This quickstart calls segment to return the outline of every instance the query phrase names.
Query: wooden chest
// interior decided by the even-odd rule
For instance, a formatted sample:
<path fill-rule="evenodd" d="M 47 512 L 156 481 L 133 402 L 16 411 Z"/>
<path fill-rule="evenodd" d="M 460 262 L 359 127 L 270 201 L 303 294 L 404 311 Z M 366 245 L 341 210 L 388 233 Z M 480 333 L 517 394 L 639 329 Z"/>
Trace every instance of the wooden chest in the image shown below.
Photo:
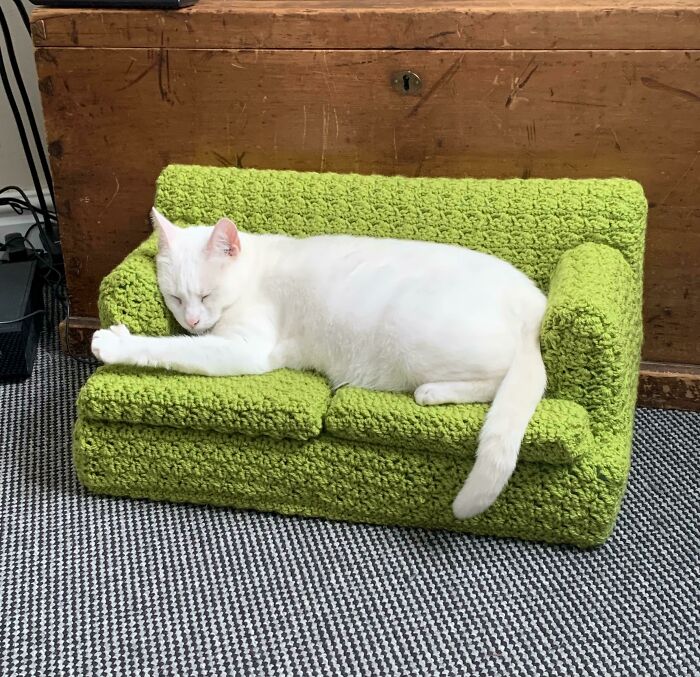
<path fill-rule="evenodd" d="M 174 162 L 306 170 L 437 176 L 513 177 L 630 177 L 643 183 L 651 206 L 646 261 L 645 348 L 640 392 L 644 403 L 700 407 L 700 4 L 686 0 L 583 0 L 575 2 L 548 0 L 309 0 L 202 0 L 193 8 L 177 11 L 38 9 L 32 21 L 72 308 L 69 333 L 75 342 L 95 326 L 97 288 L 102 277 L 150 231 L 147 219 L 156 177 L 165 164 Z"/>

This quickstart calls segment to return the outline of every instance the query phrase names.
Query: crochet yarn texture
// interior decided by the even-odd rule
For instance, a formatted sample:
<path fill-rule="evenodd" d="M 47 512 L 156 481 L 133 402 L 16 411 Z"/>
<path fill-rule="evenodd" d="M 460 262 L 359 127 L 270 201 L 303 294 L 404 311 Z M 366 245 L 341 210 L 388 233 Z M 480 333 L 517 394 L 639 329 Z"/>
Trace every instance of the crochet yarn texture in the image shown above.
<path fill-rule="evenodd" d="M 342 388 L 334 394 L 320 375 L 284 370 L 260 376 L 211 378 L 127 367 L 100 367 L 80 392 L 73 454 L 80 480 L 93 491 L 115 495 L 219 505 L 373 523 L 407 525 L 591 546 L 602 543 L 611 532 L 626 485 L 642 333 L 641 306 L 646 203 L 640 185 L 628 180 L 493 180 L 409 178 L 170 166 L 159 177 L 156 204 L 167 217 L 181 225 L 212 223 L 223 215 L 233 218 L 243 230 L 303 236 L 326 233 L 344 233 L 456 243 L 504 258 L 532 277 L 549 296 L 541 340 L 549 387 L 527 430 L 516 471 L 498 501 L 482 515 L 461 522 L 454 519 L 449 505 L 471 469 L 478 434 L 487 406 L 479 404 L 420 407 L 407 395 Z M 103 280 L 98 304 L 103 327 L 122 322 L 134 333 L 165 335 L 180 331 L 158 292 L 154 259 L 157 243 L 152 235 Z"/>

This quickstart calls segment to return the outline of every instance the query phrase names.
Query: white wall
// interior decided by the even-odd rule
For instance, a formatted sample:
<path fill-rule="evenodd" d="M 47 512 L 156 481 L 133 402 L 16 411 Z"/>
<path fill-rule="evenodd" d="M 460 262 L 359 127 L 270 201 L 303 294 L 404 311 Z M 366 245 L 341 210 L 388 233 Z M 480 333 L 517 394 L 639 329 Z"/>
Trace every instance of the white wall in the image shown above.
<path fill-rule="evenodd" d="M 0 84 L 0 188 L 9 185 L 17 185 L 28 193 L 33 191 L 33 184 L 12 112 L 4 90 Z M 42 138 L 44 137 L 44 126 L 32 42 L 13 0 L 0 0 L 0 6 L 9 25 L 14 49 L 22 74 L 23 81 L 28 93 Z M 26 231 L 26 219 L 17 216 L 11 210 L 0 212 L 0 239 L 4 239 L 4 233 L 14 230 Z M 2 50 L 4 63 L 14 89 L 15 99 L 22 114 L 25 108 L 15 84 L 8 58 L 5 42 L 0 33 L 0 46 Z M 25 129 L 32 145 L 31 129 L 25 119 Z M 43 176 L 38 158 L 34 158 L 43 185 Z M 29 14 L 33 7 L 27 0 L 22 0 Z"/>

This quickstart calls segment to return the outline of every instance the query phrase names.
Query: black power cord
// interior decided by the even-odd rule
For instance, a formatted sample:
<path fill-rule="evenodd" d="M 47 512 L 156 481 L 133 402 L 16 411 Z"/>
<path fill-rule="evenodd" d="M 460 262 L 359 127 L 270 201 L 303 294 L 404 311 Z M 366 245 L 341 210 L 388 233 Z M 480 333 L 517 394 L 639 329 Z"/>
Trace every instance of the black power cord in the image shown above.
<path fill-rule="evenodd" d="M 15 4 L 19 13 L 28 32 L 31 33 L 31 28 L 30 23 L 29 16 L 21 0 L 14 0 L 14 4 Z"/>
<path fill-rule="evenodd" d="M 31 254 L 37 257 L 43 268 L 47 269 L 55 274 L 58 279 L 62 278 L 61 272 L 56 267 L 52 250 L 51 244 L 56 245 L 60 243 L 52 242 L 49 238 L 41 218 L 42 214 L 40 208 L 35 207 L 24 192 L 16 186 L 10 186 L 0 190 L 0 205 L 10 205 L 16 213 L 20 214 L 26 211 L 30 211 L 34 219 L 34 223 L 29 227 L 24 235 L 19 237 L 23 242 L 24 248 Z M 39 237 L 45 249 L 45 254 L 35 248 L 28 237 L 35 228 L 39 231 Z M 44 218 L 45 222 L 56 218 L 53 212 L 49 212 Z M 17 192 L 20 197 L 5 195 L 9 192 Z M 7 248 L 7 241 L 4 246 L 0 244 L 0 250 Z"/>
<path fill-rule="evenodd" d="M 50 239 L 42 224 L 42 218 L 45 223 L 57 223 L 55 212 L 51 211 L 43 212 L 41 208 L 33 205 L 23 190 L 16 186 L 8 186 L 0 190 L 0 206 L 10 206 L 16 213 L 21 215 L 26 211 L 30 211 L 34 219 L 34 223 L 30 227 L 26 233 L 25 239 L 35 227 L 39 230 L 39 237 L 50 260 L 52 267 L 54 263 L 54 252 L 59 242 Z M 5 195 L 10 192 L 16 192 L 20 196 Z"/>
<path fill-rule="evenodd" d="M 41 223 L 35 222 L 27 231 L 25 235 L 17 235 L 17 239 L 22 240 L 26 250 L 32 258 L 36 259 L 44 270 L 43 278 L 46 286 L 52 290 L 55 298 L 63 308 L 66 325 L 65 332 L 67 355 L 75 361 L 92 366 L 100 364 L 94 357 L 84 358 L 72 354 L 70 342 L 70 327 L 69 323 L 70 313 L 70 303 L 62 272 L 53 266 L 50 252 L 45 252 L 34 248 L 28 237 L 32 229 L 37 228 L 41 231 L 43 227 Z M 46 314 L 45 310 L 38 310 L 24 316 L 10 320 L 0 321 L 0 325 L 13 324 L 39 314 Z M 0 244 L 0 251 L 6 247 L 8 243 Z"/>
<path fill-rule="evenodd" d="M 41 164 L 44 175 L 52 200 L 55 204 L 54 189 L 49 167 L 42 141 L 26 88 L 23 81 L 20 68 L 15 53 L 8 24 L 4 12 L 0 9 L 0 28 L 3 34 L 12 71 L 24 105 L 26 116 L 29 122 L 34 142 Z M 3 83 L 13 112 L 22 143 L 30 168 L 40 206 L 44 212 L 48 211 L 47 206 L 33 159 L 33 155 L 29 146 L 27 137 L 19 110 L 11 90 L 4 62 L 0 56 L 0 65 Z M 21 2 L 16 0 L 15 4 L 21 7 Z M 25 11 L 22 16 L 27 16 Z M 29 29 L 27 17 L 27 29 Z"/>
<path fill-rule="evenodd" d="M 79 363 L 92 366 L 96 366 L 100 364 L 98 360 L 92 356 L 85 358 L 72 354 L 70 339 L 70 320 L 71 308 L 69 298 L 65 284 L 52 285 L 52 289 L 54 290 L 59 301 L 63 305 L 65 312 L 65 329 L 64 334 L 66 345 L 67 355 L 73 360 Z"/>
<path fill-rule="evenodd" d="M 0 325 L 14 324 L 20 322 L 24 320 L 40 314 L 45 314 L 46 311 L 42 309 L 43 310 L 37 310 L 31 313 L 25 315 L 21 317 L 11 320 L 0 321 Z"/>
<path fill-rule="evenodd" d="M 71 354 L 69 321 L 70 313 L 70 303 L 61 266 L 62 265 L 57 214 L 48 207 L 22 117 L 12 89 L 3 55 L 0 49 L 0 77 L 14 118 L 36 193 L 39 206 L 34 205 L 23 190 L 16 186 L 6 186 L 0 190 L 0 206 L 10 206 L 19 216 L 28 210 L 32 215 L 34 222 L 21 238 L 28 255 L 37 260 L 45 283 L 52 291 L 65 312 L 66 330 L 66 346 L 69 356 L 76 361 L 94 366 L 97 362 L 94 358 L 84 359 Z M 0 29 L 3 33 L 10 66 L 20 94 L 52 203 L 56 205 L 53 183 L 41 136 L 22 77 L 12 41 L 9 27 L 4 11 L 0 7 Z M 29 18 L 21 0 L 13 0 L 27 31 L 31 33 Z M 40 239 L 45 251 L 35 248 L 28 237 L 34 229 L 38 230 Z M 0 325 L 16 323 L 40 314 L 45 314 L 45 310 L 38 310 L 17 319 L 1 321 Z M 0 244 L 0 252 L 7 246 Z"/>

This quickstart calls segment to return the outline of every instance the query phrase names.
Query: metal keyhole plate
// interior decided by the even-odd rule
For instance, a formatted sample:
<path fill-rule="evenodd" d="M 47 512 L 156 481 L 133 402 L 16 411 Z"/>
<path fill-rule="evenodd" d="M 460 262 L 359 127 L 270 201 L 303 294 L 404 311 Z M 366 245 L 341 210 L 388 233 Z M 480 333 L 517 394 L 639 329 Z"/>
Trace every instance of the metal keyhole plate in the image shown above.
<path fill-rule="evenodd" d="M 394 90 L 404 95 L 415 95 L 419 94 L 422 86 L 422 82 L 420 76 L 411 71 L 396 72 L 392 76 L 391 83 Z"/>

